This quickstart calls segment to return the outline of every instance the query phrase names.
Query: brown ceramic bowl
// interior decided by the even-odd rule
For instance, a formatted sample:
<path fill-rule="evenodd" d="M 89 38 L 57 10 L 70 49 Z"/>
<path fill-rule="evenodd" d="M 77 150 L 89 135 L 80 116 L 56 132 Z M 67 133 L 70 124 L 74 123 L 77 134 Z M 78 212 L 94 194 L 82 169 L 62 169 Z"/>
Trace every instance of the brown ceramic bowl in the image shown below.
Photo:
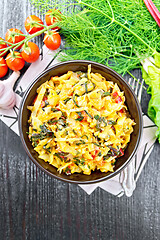
<path fill-rule="evenodd" d="M 113 177 L 124 169 L 128 164 L 131 160 L 135 154 L 139 146 L 142 133 L 142 128 L 143 124 L 142 119 L 142 113 L 141 108 L 136 96 L 131 88 L 125 80 L 117 73 L 113 70 L 106 66 L 95 62 L 89 61 L 76 60 L 74 61 L 69 61 L 60 63 L 46 70 L 39 75 L 30 85 L 27 89 L 23 97 L 20 108 L 19 115 L 19 127 L 20 137 L 26 151 L 30 158 L 40 169 L 49 174 L 49 175 L 65 182 L 81 184 L 94 183 L 109 179 Z M 134 131 L 131 135 L 131 139 L 125 151 L 125 155 L 119 158 L 115 165 L 115 171 L 111 173 L 112 172 L 103 173 L 99 171 L 94 171 L 91 175 L 87 175 L 76 173 L 71 175 L 67 175 L 63 173 L 59 174 L 55 167 L 44 161 L 38 158 L 38 153 L 34 150 L 32 145 L 29 139 L 27 134 L 28 130 L 28 120 L 30 115 L 30 111 L 26 109 L 28 105 L 32 105 L 32 103 L 36 95 L 36 91 L 39 86 L 46 81 L 49 80 L 51 76 L 60 76 L 65 73 L 69 70 L 74 71 L 82 71 L 87 72 L 88 63 L 92 65 L 92 72 L 99 73 L 107 79 L 117 83 L 120 88 L 124 92 L 126 99 L 126 104 L 128 107 L 131 117 L 137 123 L 134 127 Z"/>

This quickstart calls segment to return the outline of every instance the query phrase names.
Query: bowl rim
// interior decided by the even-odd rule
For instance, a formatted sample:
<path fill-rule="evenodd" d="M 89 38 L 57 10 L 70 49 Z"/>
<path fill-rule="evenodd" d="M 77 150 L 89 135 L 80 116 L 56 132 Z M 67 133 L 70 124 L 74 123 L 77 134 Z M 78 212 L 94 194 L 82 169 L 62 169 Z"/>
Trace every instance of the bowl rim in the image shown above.
<path fill-rule="evenodd" d="M 25 91 L 20 104 L 18 118 L 18 126 L 20 138 L 22 143 L 25 150 L 32 162 L 44 172 L 53 177 L 64 182 L 76 184 L 91 184 L 101 182 L 110 179 L 114 177 L 118 174 L 124 169 L 125 169 L 135 155 L 140 145 L 142 139 L 143 129 L 143 121 L 142 110 L 139 102 L 137 97 L 131 87 L 125 79 L 119 74 L 114 70 L 107 66 L 103 64 L 88 60 L 68 60 L 70 61 L 66 61 L 55 64 L 54 65 L 49 67 L 36 76 L 28 86 Z M 132 153 L 122 166 L 118 168 L 115 172 L 111 172 L 110 174 L 105 176 L 98 179 L 82 181 L 77 181 L 69 179 L 62 178 L 58 176 L 55 175 L 43 167 L 42 167 L 40 163 L 33 158 L 28 148 L 24 139 L 24 138 L 21 125 L 22 121 L 22 117 L 23 107 L 26 100 L 32 88 L 39 80 L 41 78 L 53 69 L 63 65 L 70 64 L 72 63 L 85 63 L 92 66 L 92 64 L 97 66 L 98 67 L 105 68 L 110 71 L 114 74 L 118 76 L 122 81 L 122 82 L 126 84 L 133 96 L 137 106 L 139 121 L 139 126 L 138 136 L 136 144 Z"/>

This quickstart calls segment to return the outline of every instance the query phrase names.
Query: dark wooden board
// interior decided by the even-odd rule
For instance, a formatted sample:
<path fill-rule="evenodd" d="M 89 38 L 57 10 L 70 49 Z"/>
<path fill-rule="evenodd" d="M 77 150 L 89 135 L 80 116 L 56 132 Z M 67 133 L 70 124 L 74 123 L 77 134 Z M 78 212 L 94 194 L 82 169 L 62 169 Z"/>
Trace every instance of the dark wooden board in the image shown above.
<path fill-rule="evenodd" d="M 132 197 L 128 198 L 124 196 L 122 198 L 118 198 L 98 188 L 89 196 L 78 186 L 64 183 L 60 181 L 56 180 L 45 174 L 34 165 L 27 156 L 18 136 L 7 127 L 4 123 L 0 122 L 0 240 L 12 239 L 17 240 L 22 239 L 41 240 L 64 240 L 76 240 L 80 239 L 85 240 L 94 239 L 115 240 L 113 239 L 136 240 L 153 240 L 160 239 L 160 180 L 159 167 L 160 146 L 157 142 L 151 155 L 142 172 L 137 184 L 137 187 Z M 25 32 L 23 24 L 26 17 L 34 11 L 30 6 L 28 0 L 0 0 L 0 17 L 1 21 L 0 28 L 0 36 L 4 38 L 5 34 L 7 28 L 15 27 L 20 29 Z M 149 98 L 145 91 L 143 91 L 142 107 L 144 112 L 146 112 Z M 39 38 L 35 40 L 41 48 L 43 39 Z M 133 72 L 137 77 L 141 77 L 139 70 Z"/>

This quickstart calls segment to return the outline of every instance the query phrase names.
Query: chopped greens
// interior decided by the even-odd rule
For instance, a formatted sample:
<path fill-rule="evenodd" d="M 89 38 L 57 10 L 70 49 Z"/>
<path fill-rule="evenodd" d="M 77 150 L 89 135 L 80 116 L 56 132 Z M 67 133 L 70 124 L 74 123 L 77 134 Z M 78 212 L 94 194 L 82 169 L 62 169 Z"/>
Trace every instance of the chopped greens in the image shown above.
<path fill-rule="evenodd" d="M 133 0 L 129 1 L 115 0 L 76 0 L 72 2 L 65 0 L 61 2 L 57 0 L 50 1 L 46 0 L 29 0 L 42 12 L 46 12 L 46 9 L 52 8 L 56 8 L 63 13 L 63 17 L 60 23 L 61 28 L 61 32 L 64 36 L 66 41 L 66 47 L 64 50 L 66 54 L 63 59 L 73 60 L 74 59 L 91 60 L 105 64 L 115 70 L 120 74 L 124 74 L 128 71 L 140 67 L 141 60 L 153 54 L 155 50 L 160 51 L 160 43 L 159 39 L 160 29 L 148 11 L 143 1 L 144 0 Z M 160 9 L 160 5 L 159 0 L 154 0 L 156 7 Z"/>

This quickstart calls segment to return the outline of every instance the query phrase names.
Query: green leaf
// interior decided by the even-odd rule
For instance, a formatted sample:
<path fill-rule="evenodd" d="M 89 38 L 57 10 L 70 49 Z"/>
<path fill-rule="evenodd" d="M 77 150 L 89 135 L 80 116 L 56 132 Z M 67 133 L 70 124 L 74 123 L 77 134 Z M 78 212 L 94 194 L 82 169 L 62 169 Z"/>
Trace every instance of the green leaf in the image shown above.
<path fill-rule="evenodd" d="M 99 115 L 95 115 L 94 117 L 97 121 L 100 117 Z"/>
<path fill-rule="evenodd" d="M 148 75 L 143 69 L 143 75 L 142 75 L 145 81 L 149 86 L 147 91 L 151 96 L 151 98 L 148 105 L 148 114 L 150 118 L 154 121 L 158 128 L 156 135 L 158 137 L 159 143 L 160 141 L 160 68 L 157 67 L 152 64 L 152 66 L 148 66 Z M 159 60 L 159 55 L 157 58 L 157 63 Z M 155 58 L 157 55 L 156 53 Z"/>
<path fill-rule="evenodd" d="M 156 66 L 160 68 L 160 53 L 156 52 L 154 55 L 155 63 Z"/>

